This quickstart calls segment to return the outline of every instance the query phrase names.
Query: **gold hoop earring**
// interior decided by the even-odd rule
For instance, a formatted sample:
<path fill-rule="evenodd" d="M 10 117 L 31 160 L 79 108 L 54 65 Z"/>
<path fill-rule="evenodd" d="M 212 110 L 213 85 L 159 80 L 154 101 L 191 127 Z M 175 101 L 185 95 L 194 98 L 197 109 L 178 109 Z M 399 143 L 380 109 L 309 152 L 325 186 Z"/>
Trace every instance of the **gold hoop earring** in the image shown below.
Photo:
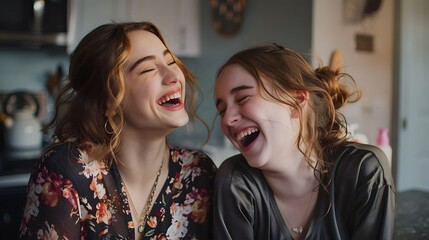
<path fill-rule="evenodd" d="M 108 121 L 106 119 L 104 126 L 105 132 L 110 135 L 112 135 L 114 132 L 112 128 L 112 131 L 109 131 L 107 128 Z"/>

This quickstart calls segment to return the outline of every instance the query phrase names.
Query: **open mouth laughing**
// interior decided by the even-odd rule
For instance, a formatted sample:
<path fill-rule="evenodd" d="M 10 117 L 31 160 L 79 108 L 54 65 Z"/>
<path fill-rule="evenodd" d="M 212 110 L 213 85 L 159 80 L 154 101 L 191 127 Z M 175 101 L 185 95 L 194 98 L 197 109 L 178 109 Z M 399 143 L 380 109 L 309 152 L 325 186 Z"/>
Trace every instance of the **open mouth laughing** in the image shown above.
<path fill-rule="evenodd" d="M 175 107 L 180 105 L 181 103 L 181 95 L 180 91 L 177 92 L 170 95 L 163 96 L 162 98 L 158 100 L 158 104 L 162 106 L 169 107 Z"/>
<path fill-rule="evenodd" d="M 249 128 L 241 132 L 236 135 L 236 139 L 244 149 L 246 147 L 248 146 L 258 137 L 260 132 L 258 128 L 252 127 L 253 128 Z"/>

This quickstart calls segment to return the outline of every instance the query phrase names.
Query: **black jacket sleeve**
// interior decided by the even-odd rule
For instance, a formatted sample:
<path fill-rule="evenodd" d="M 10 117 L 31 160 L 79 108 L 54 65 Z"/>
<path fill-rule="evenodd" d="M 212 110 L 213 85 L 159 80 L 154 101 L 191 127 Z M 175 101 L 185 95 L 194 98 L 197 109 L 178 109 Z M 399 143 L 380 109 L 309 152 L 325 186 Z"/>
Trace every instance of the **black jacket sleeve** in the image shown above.
<path fill-rule="evenodd" d="M 234 162 L 232 161 L 225 161 L 223 165 L 218 170 L 215 182 L 215 197 L 214 202 L 215 206 L 214 211 L 214 239 L 222 240 L 233 239 L 254 239 L 253 233 L 254 199 L 253 194 L 244 185 L 243 179 L 232 174 Z"/>
<path fill-rule="evenodd" d="M 391 172 L 386 156 L 380 149 L 375 146 L 351 143 L 338 155 L 338 159 L 334 174 L 335 174 L 333 183 L 334 191 L 331 192 L 334 204 L 338 226 L 343 227 L 342 232 L 342 238 L 349 239 L 392 239 L 393 233 L 395 206 L 395 189 Z M 343 219 L 348 219 L 345 221 L 340 221 Z"/>

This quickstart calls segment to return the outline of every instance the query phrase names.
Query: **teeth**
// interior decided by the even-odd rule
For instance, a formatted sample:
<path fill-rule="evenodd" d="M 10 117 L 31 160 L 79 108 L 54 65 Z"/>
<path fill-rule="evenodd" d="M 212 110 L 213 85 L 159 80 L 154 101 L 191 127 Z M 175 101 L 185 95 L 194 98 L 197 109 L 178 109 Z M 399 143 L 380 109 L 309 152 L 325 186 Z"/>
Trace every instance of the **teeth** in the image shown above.
<path fill-rule="evenodd" d="M 245 137 L 255 132 L 260 131 L 256 128 L 251 128 L 247 129 L 237 134 L 236 137 L 237 141 L 240 141 Z"/>
<path fill-rule="evenodd" d="M 180 92 L 176 92 L 178 93 L 175 93 L 169 96 L 165 97 L 161 100 L 158 103 L 158 104 L 162 104 L 172 99 L 176 99 L 181 97 L 181 93 Z"/>

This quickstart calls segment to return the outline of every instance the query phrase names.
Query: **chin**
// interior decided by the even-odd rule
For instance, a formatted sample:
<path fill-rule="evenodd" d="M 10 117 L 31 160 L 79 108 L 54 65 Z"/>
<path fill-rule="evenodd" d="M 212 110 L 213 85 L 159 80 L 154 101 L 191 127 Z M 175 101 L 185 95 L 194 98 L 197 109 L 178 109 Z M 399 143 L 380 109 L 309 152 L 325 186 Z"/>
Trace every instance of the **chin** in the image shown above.
<path fill-rule="evenodd" d="M 249 166 L 253 167 L 254 168 L 258 168 L 258 169 L 262 167 L 262 166 L 261 162 L 257 161 L 247 158 L 246 159 L 247 163 L 248 161 Z"/>
<path fill-rule="evenodd" d="M 260 156 L 249 156 L 249 154 L 242 153 L 248 163 L 251 167 L 260 169 L 264 167 L 264 166 L 267 162 L 265 157 L 258 155 Z"/>
<path fill-rule="evenodd" d="M 188 125 L 189 119 L 189 115 L 188 117 L 187 113 L 185 113 L 174 117 L 174 122 L 177 126 L 178 127 L 182 127 L 186 125 L 187 123 Z"/>

